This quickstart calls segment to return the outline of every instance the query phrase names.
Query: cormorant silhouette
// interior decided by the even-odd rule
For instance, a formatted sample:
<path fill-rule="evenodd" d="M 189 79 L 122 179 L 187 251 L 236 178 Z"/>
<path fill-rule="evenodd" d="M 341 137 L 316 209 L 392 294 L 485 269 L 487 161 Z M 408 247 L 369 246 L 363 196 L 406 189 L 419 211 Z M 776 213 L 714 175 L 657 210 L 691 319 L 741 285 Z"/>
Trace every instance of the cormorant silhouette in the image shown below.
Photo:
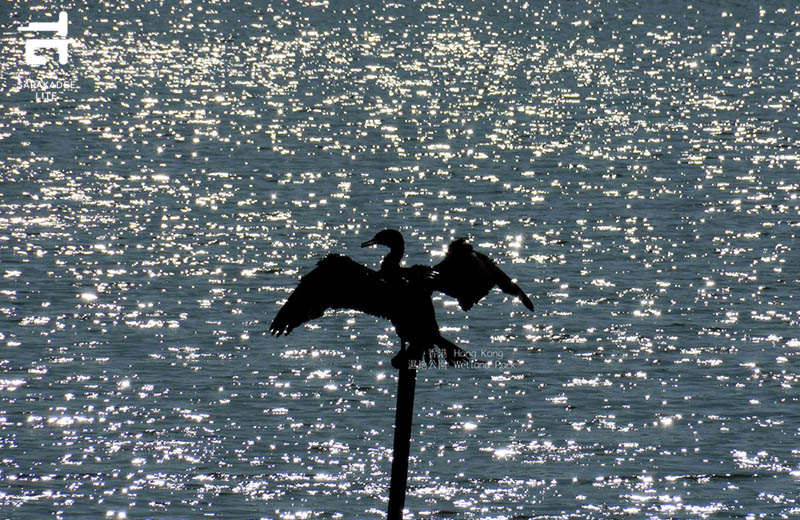
<path fill-rule="evenodd" d="M 463 310 L 468 311 L 496 286 L 506 293 L 519 298 L 525 306 L 533 312 L 534 307 L 527 295 L 488 256 L 476 251 L 463 239 L 457 239 L 450 244 L 444 260 L 433 267 L 418 265 L 406 268 L 401 266 L 404 250 L 404 241 L 400 231 L 388 229 L 380 232 L 361 246 L 383 245 L 391 249 L 381 263 L 380 270 L 376 271 L 358 263 L 344 255 L 330 254 L 319 261 L 317 267 L 301 278 L 300 282 L 271 323 L 270 332 L 277 336 L 288 334 L 299 325 L 322 316 L 327 309 L 352 309 L 390 320 L 401 340 L 401 352 L 391 361 L 394 368 L 401 368 L 410 363 L 418 363 L 421 359 L 438 361 L 433 348 L 437 345 L 450 365 L 468 360 L 467 353 L 440 335 L 431 298 L 432 292 L 436 290 L 455 298 Z"/>

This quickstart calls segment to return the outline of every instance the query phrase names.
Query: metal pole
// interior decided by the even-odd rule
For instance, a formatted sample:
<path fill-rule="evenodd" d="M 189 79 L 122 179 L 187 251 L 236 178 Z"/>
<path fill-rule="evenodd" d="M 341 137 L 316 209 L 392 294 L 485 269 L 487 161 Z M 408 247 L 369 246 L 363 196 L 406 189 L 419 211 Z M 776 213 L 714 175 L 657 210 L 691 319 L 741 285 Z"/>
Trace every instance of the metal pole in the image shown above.
<path fill-rule="evenodd" d="M 402 520 L 406 491 L 412 422 L 416 375 L 416 368 L 404 367 L 399 369 L 396 416 L 391 479 L 389 495 L 388 511 L 387 516 L 388 520 Z"/>

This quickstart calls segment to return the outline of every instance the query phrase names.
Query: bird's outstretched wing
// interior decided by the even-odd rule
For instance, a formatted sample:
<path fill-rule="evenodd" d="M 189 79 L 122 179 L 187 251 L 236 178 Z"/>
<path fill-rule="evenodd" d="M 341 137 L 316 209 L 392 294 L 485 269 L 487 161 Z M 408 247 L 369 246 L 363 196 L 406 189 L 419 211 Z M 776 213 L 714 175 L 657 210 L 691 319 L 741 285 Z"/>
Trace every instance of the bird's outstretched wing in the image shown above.
<path fill-rule="evenodd" d="M 347 256 L 332 254 L 321 259 L 316 268 L 305 275 L 279 311 L 270 326 L 270 332 L 277 336 L 288 334 L 296 327 L 308 321 L 321 317 L 327 309 L 351 309 L 360 311 L 376 316 L 389 319 L 392 314 L 392 298 L 388 297 L 392 290 L 389 283 L 375 271 L 354 261 Z"/>
<path fill-rule="evenodd" d="M 463 239 L 457 239 L 450 244 L 448 251 L 443 261 L 433 267 L 435 272 L 434 285 L 435 289 L 457 299 L 461 308 L 466 311 L 488 294 L 494 286 L 498 286 L 503 292 L 519 298 L 529 310 L 534 311 L 533 304 L 523 290 L 510 279 L 508 275 L 499 268 L 491 258 L 479 252 L 474 251 L 471 245 Z"/>

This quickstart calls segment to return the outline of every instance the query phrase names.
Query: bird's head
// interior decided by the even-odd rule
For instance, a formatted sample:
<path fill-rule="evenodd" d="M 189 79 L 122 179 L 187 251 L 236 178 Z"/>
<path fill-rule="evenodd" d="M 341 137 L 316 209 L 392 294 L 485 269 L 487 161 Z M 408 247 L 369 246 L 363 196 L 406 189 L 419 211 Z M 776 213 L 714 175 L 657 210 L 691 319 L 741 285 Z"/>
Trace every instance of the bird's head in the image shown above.
<path fill-rule="evenodd" d="M 371 239 L 361 244 L 362 247 L 367 247 L 375 245 L 382 245 L 390 248 L 391 249 L 402 249 L 404 245 L 404 241 L 402 235 L 399 231 L 391 229 L 387 229 L 379 232 Z"/>

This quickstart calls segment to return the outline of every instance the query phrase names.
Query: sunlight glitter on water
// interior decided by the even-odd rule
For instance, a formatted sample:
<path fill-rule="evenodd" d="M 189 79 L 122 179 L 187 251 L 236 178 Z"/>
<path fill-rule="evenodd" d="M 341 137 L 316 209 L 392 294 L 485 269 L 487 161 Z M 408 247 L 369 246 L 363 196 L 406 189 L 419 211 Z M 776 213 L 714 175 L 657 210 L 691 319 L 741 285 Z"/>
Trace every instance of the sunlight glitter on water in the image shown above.
<path fill-rule="evenodd" d="M 501 348 L 508 366 L 423 372 L 419 380 L 408 505 L 423 516 L 587 518 L 791 515 L 796 512 L 798 347 L 797 268 L 792 259 L 798 208 L 794 22 L 800 15 L 793 7 L 594 3 L 365 5 L 315 3 L 262 6 L 236 1 L 219 5 L 196 0 L 172 5 L 148 1 L 70 10 L 70 66 L 25 67 L 22 40 L 13 28 L 3 35 L 0 194 L 0 446 L 1 510 L 18 519 L 77 509 L 99 517 L 377 518 L 383 514 L 389 468 L 395 382 L 389 363 L 398 343 L 389 325 L 361 315 L 331 315 L 276 342 L 264 334 L 270 320 L 299 278 L 326 252 L 343 252 L 375 268 L 381 253 L 357 247 L 380 227 L 399 227 L 407 237 L 408 264 L 437 262 L 451 239 L 466 235 L 532 293 L 536 315 L 495 293 L 466 316 L 447 297 L 434 301 L 443 333 L 465 348 Z M 54 103 L 37 103 L 25 79 L 70 81 Z M 50 5 L 10 4 L 12 26 L 48 17 Z"/>

